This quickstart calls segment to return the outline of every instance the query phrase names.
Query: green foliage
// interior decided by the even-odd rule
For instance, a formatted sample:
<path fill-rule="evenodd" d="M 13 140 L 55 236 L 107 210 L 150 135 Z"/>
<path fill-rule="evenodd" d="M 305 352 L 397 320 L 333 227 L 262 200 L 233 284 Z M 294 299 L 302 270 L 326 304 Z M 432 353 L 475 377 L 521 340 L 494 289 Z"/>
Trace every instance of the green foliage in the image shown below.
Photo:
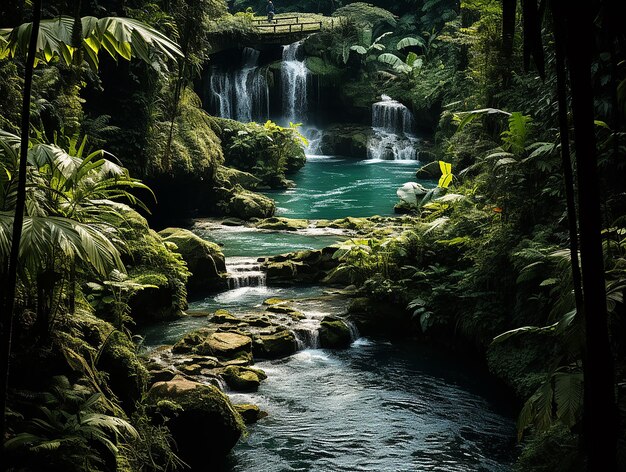
<path fill-rule="evenodd" d="M 384 28 L 391 28 L 395 27 L 397 20 L 393 14 L 386 10 L 367 3 L 355 2 L 337 9 L 333 14 L 334 17 L 344 17 L 357 24 L 360 28 L 364 27 L 369 28 L 375 32 L 379 31 Z"/>
<path fill-rule="evenodd" d="M 75 21 L 73 17 L 61 16 L 52 20 L 42 20 L 40 28 L 37 49 L 37 60 L 46 62 L 61 61 L 68 65 L 82 65 L 83 60 L 94 70 L 98 70 L 100 50 L 104 50 L 114 58 L 121 57 L 129 61 L 133 55 L 150 64 L 154 62 L 153 52 L 157 51 L 170 59 L 183 55 L 178 46 L 163 34 L 138 21 L 127 18 L 110 17 L 106 18 L 85 17 L 81 19 L 80 30 L 80 45 L 76 45 L 73 36 Z M 0 59 L 25 54 L 28 46 L 32 24 L 26 23 L 16 28 L 0 30 L 0 34 L 4 41 L 0 45 Z"/>
<path fill-rule="evenodd" d="M 145 166 L 141 171 L 144 175 L 155 177 L 169 175 L 176 178 L 185 179 L 193 179 L 212 180 L 217 168 L 224 160 L 223 152 L 218 138 L 212 128 L 212 119 L 201 107 L 200 98 L 190 89 L 186 88 L 182 91 L 179 106 L 179 112 L 173 123 L 165 120 L 157 120 L 148 135 L 148 146 L 145 152 L 148 158 Z M 172 132 L 172 140 L 168 151 L 166 145 L 170 131 Z"/>
<path fill-rule="evenodd" d="M 114 461 L 119 452 L 119 444 L 140 437 L 137 431 L 127 420 L 107 414 L 101 393 L 92 394 L 87 388 L 71 384 L 66 377 L 56 377 L 50 392 L 39 397 L 43 400 L 35 417 L 18 426 L 20 432 L 5 442 L 4 446 L 9 454 L 9 460 L 28 464 L 34 471 L 41 467 L 70 471 L 103 470 L 106 458 L 98 449 L 104 450 Z"/>
<path fill-rule="evenodd" d="M 255 123 L 242 124 L 231 120 L 213 119 L 216 125 L 221 138 L 224 151 L 226 165 L 251 173 L 261 180 L 261 182 L 272 187 L 285 187 L 285 175 L 302 167 L 305 163 L 304 148 L 306 140 L 298 130 L 300 124 L 292 124 L 288 127 L 281 127 L 270 121 L 262 125 Z"/>

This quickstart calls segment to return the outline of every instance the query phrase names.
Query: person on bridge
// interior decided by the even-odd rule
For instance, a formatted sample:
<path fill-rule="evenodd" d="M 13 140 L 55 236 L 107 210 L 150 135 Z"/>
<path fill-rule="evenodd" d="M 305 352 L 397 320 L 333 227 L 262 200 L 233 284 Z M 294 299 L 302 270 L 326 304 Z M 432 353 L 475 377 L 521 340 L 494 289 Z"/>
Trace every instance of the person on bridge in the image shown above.
<path fill-rule="evenodd" d="M 267 12 L 268 22 L 272 23 L 275 13 L 275 11 L 273 2 L 270 0 L 268 0 L 267 8 Z"/>

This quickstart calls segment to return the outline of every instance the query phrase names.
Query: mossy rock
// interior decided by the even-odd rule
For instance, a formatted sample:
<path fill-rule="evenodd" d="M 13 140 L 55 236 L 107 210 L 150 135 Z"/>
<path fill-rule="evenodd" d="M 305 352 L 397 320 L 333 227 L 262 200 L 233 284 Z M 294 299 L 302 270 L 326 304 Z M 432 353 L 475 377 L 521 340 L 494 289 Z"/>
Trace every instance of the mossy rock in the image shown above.
<path fill-rule="evenodd" d="M 323 154 L 334 155 L 357 158 L 363 158 L 367 156 L 368 140 L 372 133 L 371 127 L 362 125 L 350 124 L 341 124 L 337 125 L 333 125 L 325 129 L 321 137 L 319 144 L 319 152 Z"/>
<path fill-rule="evenodd" d="M 191 274 L 187 282 L 189 294 L 198 294 L 216 290 L 224 287 L 226 273 L 225 258 L 220 247 L 216 244 L 205 240 L 188 230 L 179 228 L 166 228 L 159 233 L 165 242 L 175 243 L 177 249 L 186 263 Z"/>
<path fill-rule="evenodd" d="M 296 352 L 296 339 L 294 334 L 291 331 L 283 330 L 273 334 L 261 335 L 255 339 L 253 346 L 253 352 L 255 357 L 270 359 L 282 358 L 290 355 Z"/>
<path fill-rule="evenodd" d="M 210 330 L 202 329 L 188 333 L 172 347 L 172 352 L 178 354 L 190 353 L 195 351 L 197 347 L 203 343 L 211 332 Z"/>
<path fill-rule="evenodd" d="M 273 200 L 268 197 L 245 190 L 241 190 L 232 197 L 228 204 L 228 211 L 230 215 L 246 220 L 253 218 L 270 218 L 274 213 L 276 208 Z"/>
<path fill-rule="evenodd" d="M 216 324 L 233 323 L 238 323 L 240 320 L 233 315 L 229 311 L 222 309 L 218 309 L 213 315 L 209 317 L 209 321 Z"/>
<path fill-rule="evenodd" d="M 322 320 L 319 332 L 320 343 L 323 348 L 339 349 L 349 347 L 352 341 L 351 332 L 346 322 L 335 317 L 326 317 Z"/>
<path fill-rule="evenodd" d="M 233 188 L 239 185 L 245 189 L 250 190 L 254 190 L 262 181 L 250 173 L 233 168 L 224 166 L 219 166 L 216 175 L 216 179 L 217 185 L 228 188 Z"/>
<path fill-rule="evenodd" d="M 266 272 L 268 281 L 277 282 L 293 282 L 298 272 L 297 268 L 297 264 L 291 261 L 286 261 L 282 262 L 271 262 L 267 264 L 266 268 Z"/>
<path fill-rule="evenodd" d="M 266 378 L 265 373 L 259 370 L 238 366 L 231 365 L 231 366 L 226 367 L 222 373 L 222 376 L 229 388 L 234 391 L 247 392 L 257 391 L 261 381 Z"/>
<path fill-rule="evenodd" d="M 250 337 L 241 334 L 230 332 L 218 332 L 210 335 L 195 350 L 200 354 L 214 356 L 221 360 L 239 360 L 247 362 L 251 362 L 251 351 L 252 341 Z"/>
<path fill-rule="evenodd" d="M 245 430 L 243 419 L 233 406 L 227 396 L 214 386 L 193 382 L 177 376 L 172 381 L 155 383 L 148 393 L 146 403 L 167 418 L 167 425 L 177 446 L 177 454 L 195 470 L 213 470 L 235 445 Z"/>
<path fill-rule="evenodd" d="M 289 300 L 277 298 L 270 298 L 263 301 L 263 305 L 271 306 L 276 305 L 280 305 L 284 304 L 289 303 Z"/>
<path fill-rule="evenodd" d="M 296 231 L 299 229 L 306 229 L 308 226 L 308 220 L 300 219 L 295 219 L 276 217 L 272 217 L 259 221 L 255 226 L 260 229 L 282 231 Z"/>
<path fill-rule="evenodd" d="M 268 416 L 267 412 L 261 410 L 257 405 L 249 404 L 237 404 L 233 406 L 241 416 L 246 424 L 252 424 L 267 416 Z"/>
<path fill-rule="evenodd" d="M 329 227 L 334 228 L 346 229 L 357 230 L 367 229 L 372 227 L 375 224 L 366 218 L 349 217 L 341 219 L 333 220 Z"/>

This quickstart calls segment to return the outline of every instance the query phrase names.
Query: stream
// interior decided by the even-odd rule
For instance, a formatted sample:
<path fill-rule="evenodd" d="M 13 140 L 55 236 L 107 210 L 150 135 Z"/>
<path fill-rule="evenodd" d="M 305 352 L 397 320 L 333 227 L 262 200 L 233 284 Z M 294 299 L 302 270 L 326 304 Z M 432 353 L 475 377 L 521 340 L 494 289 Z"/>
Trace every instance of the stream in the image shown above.
<path fill-rule="evenodd" d="M 452 353 L 443 353 L 408 341 L 394 342 L 362 338 L 354 331 L 352 345 L 346 350 L 320 350 L 318 328 L 325 315 L 345 315 L 348 298 L 330 293 L 323 287 L 269 287 L 256 258 L 299 250 L 323 248 L 342 238 L 338 231 L 311 228 L 290 232 L 265 231 L 243 226 L 224 226 L 214 219 L 197 220 L 191 229 L 200 236 L 222 245 L 230 278 L 228 291 L 190 302 L 190 311 L 208 312 L 224 307 L 236 316 L 263 312 L 263 300 L 273 297 L 289 300 L 304 317 L 291 325 L 299 350 L 288 358 L 254 363 L 269 375 L 256 393 L 229 393 L 234 403 L 253 403 L 269 414 L 249 428 L 249 437 L 240 440 L 229 456 L 221 472 L 302 472 L 509 471 L 515 458 L 515 426 L 510 405 L 498 403 L 499 391 L 487 374 Z M 362 159 L 309 155 L 305 167 L 293 176 L 295 188 L 267 193 L 277 202 L 277 215 L 294 218 L 319 219 L 392 215 L 398 187 L 414 178 L 419 165 L 419 140 L 413 133 L 412 115 L 403 105 L 385 96 L 373 106 L 372 135 L 367 154 Z M 243 51 L 241 70 L 229 71 L 213 67 L 209 80 L 213 112 L 225 117 L 266 119 L 269 112 L 267 83 L 259 79 L 258 54 L 248 48 Z M 300 43 L 284 46 L 281 74 L 282 121 L 296 121 L 307 108 L 308 72 L 299 53 Z M 207 325 L 206 315 L 151 326 L 142 332 L 146 349 L 174 343 L 189 331 Z M 429 188 L 435 183 L 421 182 Z"/>
<path fill-rule="evenodd" d="M 319 349 L 313 339 L 300 336 L 300 351 L 288 358 L 255 363 L 269 375 L 256 393 L 229 393 L 234 403 L 254 403 L 270 415 L 249 428 L 249 437 L 241 440 L 231 453 L 221 472 L 253 472 L 316 471 L 320 472 L 385 471 L 508 471 L 515 457 L 515 426 L 510 409 L 497 401 L 497 391 L 486 374 L 458 358 L 407 342 L 389 342 L 361 338 L 354 341 L 349 349 L 337 351 Z M 307 316 L 300 327 L 314 332 L 326 314 L 343 315 L 347 301 L 340 299 L 331 303 L 320 298 L 326 293 L 323 287 L 269 287 L 253 265 L 257 256 L 277 254 L 296 249 L 321 248 L 336 241 L 337 235 L 312 230 L 297 232 L 272 232 L 243 227 L 226 227 L 213 220 L 199 220 L 192 229 L 201 236 L 223 244 L 230 272 L 243 263 L 249 263 L 251 276 L 238 282 L 239 287 L 190 303 L 190 310 L 209 311 L 224 308 L 236 315 L 263 310 L 262 301 L 271 297 L 297 300 L 295 306 Z M 337 158 L 313 157 L 296 178 L 298 187 L 273 195 L 285 215 L 304 217 L 308 209 L 319 218 L 343 217 L 354 212 L 360 216 L 376 213 L 387 215 L 392 213 L 379 202 L 392 201 L 387 195 L 415 171 L 416 163 L 349 161 Z M 189 331 L 206 325 L 206 317 L 190 318 L 153 326 L 144 332 L 146 346 L 151 347 L 174 343 Z M 356 188 L 349 188 L 349 181 L 359 182 Z M 336 184 L 338 191 L 332 194 L 331 189 Z"/>

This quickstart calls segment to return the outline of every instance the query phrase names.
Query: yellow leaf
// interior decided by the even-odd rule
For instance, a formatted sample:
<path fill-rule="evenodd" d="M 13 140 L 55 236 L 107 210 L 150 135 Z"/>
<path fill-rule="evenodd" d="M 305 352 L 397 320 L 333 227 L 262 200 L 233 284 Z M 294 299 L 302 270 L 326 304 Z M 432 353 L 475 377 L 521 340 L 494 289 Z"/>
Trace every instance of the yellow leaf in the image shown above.
<path fill-rule="evenodd" d="M 451 183 L 453 178 L 452 174 L 448 173 L 450 174 L 442 175 L 439 181 L 438 186 L 441 188 L 447 189 Z"/>
<path fill-rule="evenodd" d="M 452 168 L 451 164 L 443 161 L 439 161 L 439 163 L 442 175 L 451 174 L 452 170 Z"/>

